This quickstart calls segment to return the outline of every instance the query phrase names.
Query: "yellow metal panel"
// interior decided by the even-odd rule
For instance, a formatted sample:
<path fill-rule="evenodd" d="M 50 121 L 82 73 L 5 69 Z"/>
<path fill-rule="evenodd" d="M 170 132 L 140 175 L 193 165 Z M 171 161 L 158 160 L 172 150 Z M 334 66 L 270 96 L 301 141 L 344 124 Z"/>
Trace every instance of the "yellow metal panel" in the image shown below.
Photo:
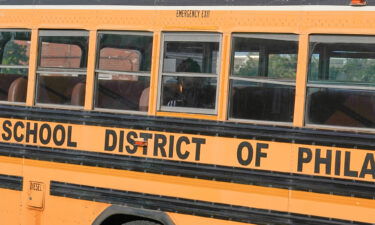
<path fill-rule="evenodd" d="M 222 220 L 210 218 L 201 217 L 197 216 L 193 216 L 180 214 L 174 213 L 168 213 L 168 214 L 176 224 L 181 225 L 190 225 L 194 224 L 199 225 L 245 225 L 252 225 L 254 224 L 247 223 L 243 223 L 231 221 Z"/>
<path fill-rule="evenodd" d="M 365 222 L 370 223 L 375 223 L 375 207 L 374 200 L 356 198 L 346 197 L 324 194 L 315 194 L 307 192 L 295 191 L 291 191 L 290 202 L 290 211 L 294 212 L 321 216 L 331 218 L 338 218 L 348 220 Z"/>
<path fill-rule="evenodd" d="M 33 106 L 35 102 L 36 92 L 35 94 L 36 78 L 36 72 L 38 56 L 38 31 L 37 29 L 33 29 L 31 35 L 30 51 L 29 64 L 28 81 L 27 92 L 26 105 L 29 106 Z"/>
<path fill-rule="evenodd" d="M 153 42 L 152 61 L 150 83 L 149 104 L 148 111 L 149 115 L 156 115 L 156 111 L 158 98 L 158 91 L 159 73 L 160 59 L 159 61 L 160 56 L 161 36 L 161 32 L 159 31 L 155 31 L 153 37 Z"/>
<path fill-rule="evenodd" d="M 220 73 L 218 79 L 218 84 L 217 88 L 219 92 L 218 93 L 218 106 L 217 104 L 218 110 L 218 119 L 224 122 L 227 118 L 228 103 L 228 99 L 230 99 L 229 94 L 229 84 L 230 62 L 231 52 L 230 54 L 231 48 L 231 34 L 229 33 L 224 33 L 223 35 L 222 48 L 222 57 L 220 65 L 221 65 Z"/>
<path fill-rule="evenodd" d="M 21 197 L 21 192 L 19 191 L 15 191 L 11 190 L 3 189 L 0 188 L 0 195 L 1 199 L 0 208 L 0 216 L 1 220 L 0 224 L 9 225 L 19 225 L 20 223 Z"/>
<path fill-rule="evenodd" d="M 85 100 L 84 109 L 87 110 L 92 110 L 93 108 L 94 93 L 95 81 L 95 75 L 96 57 L 97 51 L 96 53 L 97 39 L 97 30 L 92 30 L 94 31 L 90 31 L 89 42 L 88 56 L 87 69 L 86 83 Z"/>
<path fill-rule="evenodd" d="M 309 40 L 307 34 L 300 35 L 298 53 L 298 57 L 296 79 L 296 90 L 295 97 L 294 114 L 293 125 L 301 128 L 304 124 L 304 116 L 305 106 L 306 90 L 307 76 L 307 72 L 309 53 Z"/>

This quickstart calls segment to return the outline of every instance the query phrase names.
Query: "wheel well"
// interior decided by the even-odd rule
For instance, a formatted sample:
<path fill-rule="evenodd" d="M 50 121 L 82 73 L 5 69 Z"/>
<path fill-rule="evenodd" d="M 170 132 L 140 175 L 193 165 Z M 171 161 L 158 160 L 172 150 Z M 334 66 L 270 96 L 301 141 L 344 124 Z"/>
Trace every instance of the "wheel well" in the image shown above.
<path fill-rule="evenodd" d="M 124 223 L 136 220 L 145 220 L 163 225 L 175 225 L 174 223 L 168 215 L 162 211 L 142 209 L 124 206 L 112 205 L 107 208 L 93 221 L 92 225 L 121 225 Z"/>
<path fill-rule="evenodd" d="M 160 221 L 158 221 L 147 218 L 137 216 L 122 214 L 114 214 L 116 215 L 112 215 L 105 219 L 100 225 L 121 225 L 127 222 L 128 222 L 136 220 L 146 220 L 151 221 L 156 223 L 160 223 Z"/>

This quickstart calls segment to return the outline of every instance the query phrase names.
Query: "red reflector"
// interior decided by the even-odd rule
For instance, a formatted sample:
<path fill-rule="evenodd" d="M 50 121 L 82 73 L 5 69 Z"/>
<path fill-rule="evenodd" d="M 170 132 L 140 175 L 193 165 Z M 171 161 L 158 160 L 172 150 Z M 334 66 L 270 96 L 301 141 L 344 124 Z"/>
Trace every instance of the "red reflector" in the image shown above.
<path fill-rule="evenodd" d="M 135 145 L 140 147 L 147 146 L 147 142 L 143 141 L 135 141 Z"/>
<path fill-rule="evenodd" d="M 352 6 L 363 6 L 367 4 L 366 0 L 352 0 L 351 3 Z"/>

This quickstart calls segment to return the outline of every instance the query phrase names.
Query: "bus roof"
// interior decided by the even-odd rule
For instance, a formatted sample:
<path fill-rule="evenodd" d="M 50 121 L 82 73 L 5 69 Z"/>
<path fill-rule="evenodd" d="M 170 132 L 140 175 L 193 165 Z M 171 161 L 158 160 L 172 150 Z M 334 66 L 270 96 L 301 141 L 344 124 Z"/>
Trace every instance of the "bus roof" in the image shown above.
<path fill-rule="evenodd" d="M 289 6 L 296 5 L 294 6 L 303 5 L 339 5 L 343 6 L 351 4 L 351 0 L 1 0 L 0 5 L 118 5 L 145 6 Z M 375 0 L 367 0 L 367 5 L 375 5 Z"/>

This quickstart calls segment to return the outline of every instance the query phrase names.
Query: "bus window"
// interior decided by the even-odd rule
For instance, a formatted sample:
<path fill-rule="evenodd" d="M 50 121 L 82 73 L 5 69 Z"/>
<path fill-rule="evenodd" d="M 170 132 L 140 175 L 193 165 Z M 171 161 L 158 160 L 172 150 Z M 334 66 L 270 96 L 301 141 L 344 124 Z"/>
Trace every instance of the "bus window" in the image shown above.
<path fill-rule="evenodd" d="M 48 30 L 42 30 L 39 34 L 39 56 L 37 72 L 37 87 L 36 92 L 37 94 L 36 103 L 84 106 L 83 105 L 84 103 L 88 47 L 88 31 Z"/>
<path fill-rule="evenodd" d="M 27 82 L 28 71 L 29 57 L 29 53 L 31 32 L 24 30 L 0 30 L 0 54 L 1 58 L 0 71 L 0 101 L 19 102 L 26 102 Z"/>
<path fill-rule="evenodd" d="M 99 32 L 99 41 L 98 50 L 99 54 L 96 69 L 96 84 L 95 107 L 100 108 L 137 111 L 148 111 L 148 100 L 149 88 L 153 38 L 152 33 L 140 32 Z"/>
<path fill-rule="evenodd" d="M 218 77 L 220 52 L 220 34 L 193 34 L 171 33 L 169 34 L 164 34 L 164 47 L 162 69 L 161 89 L 160 108 L 165 111 L 172 111 L 194 113 L 206 113 L 211 114 L 215 112 L 216 106 L 217 78 Z"/>
<path fill-rule="evenodd" d="M 307 94 L 307 104 L 306 123 L 311 124 L 340 126 L 370 128 L 375 128 L 375 36 L 311 35 L 310 40 L 310 61 Z"/>
<path fill-rule="evenodd" d="M 233 119 L 241 119 L 282 122 L 293 122 L 293 117 L 295 89 L 296 66 L 297 62 L 298 36 L 290 34 L 235 34 L 232 39 L 233 44 L 230 83 L 230 106 L 229 117 Z"/>

